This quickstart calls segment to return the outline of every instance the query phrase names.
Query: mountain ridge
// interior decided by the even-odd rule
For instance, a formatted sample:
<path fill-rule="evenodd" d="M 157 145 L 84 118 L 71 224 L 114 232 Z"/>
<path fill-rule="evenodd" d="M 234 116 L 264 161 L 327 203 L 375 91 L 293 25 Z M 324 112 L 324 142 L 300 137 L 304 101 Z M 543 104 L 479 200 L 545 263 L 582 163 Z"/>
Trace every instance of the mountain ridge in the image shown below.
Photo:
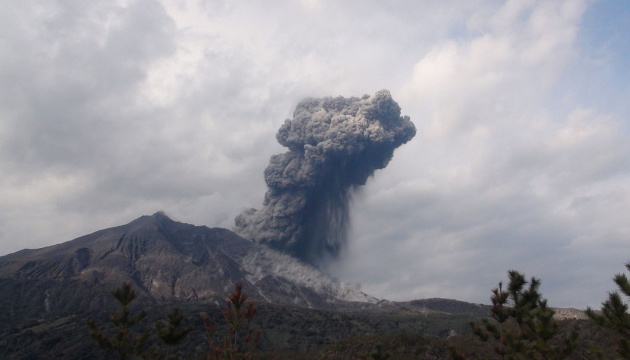
<path fill-rule="evenodd" d="M 245 239 L 226 229 L 192 225 L 174 221 L 161 212 L 140 217 L 124 225 L 101 230 L 60 244 L 38 249 L 27 249 L 0 257 L 0 290 L 5 296 L 0 305 L 6 309 L 22 309 L 28 312 L 47 311 L 61 307 L 74 310 L 93 310 L 103 306 L 111 290 L 124 282 L 132 282 L 143 302 L 160 302 L 211 299 L 222 299 L 237 282 L 243 283 L 245 291 L 255 300 L 288 304 L 317 308 L 329 308 L 339 303 L 350 302 L 373 303 L 377 300 L 346 285 L 323 273 L 314 267 L 291 257 Z"/>

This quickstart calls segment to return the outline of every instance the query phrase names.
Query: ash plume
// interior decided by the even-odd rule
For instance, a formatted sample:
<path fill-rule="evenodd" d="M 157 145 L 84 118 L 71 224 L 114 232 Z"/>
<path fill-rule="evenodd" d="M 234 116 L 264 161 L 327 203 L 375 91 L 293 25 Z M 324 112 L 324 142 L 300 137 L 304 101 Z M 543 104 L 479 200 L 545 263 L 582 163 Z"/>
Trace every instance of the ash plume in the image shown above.
<path fill-rule="evenodd" d="M 415 137 L 416 129 L 408 116 L 400 116 L 400 108 L 387 90 L 381 90 L 373 96 L 308 99 L 302 101 L 297 105 L 292 120 L 286 120 L 276 134 L 277 142 L 289 149 L 287 153 L 273 155 L 264 173 L 265 180 L 268 186 L 262 210 L 250 209 L 243 212 L 235 219 L 235 231 L 244 237 L 288 253 L 314 265 L 318 265 L 336 258 L 346 242 L 350 220 L 349 207 L 353 191 L 365 183 L 375 170 L 385 168 L 393 156 L 394 149 Z"/>

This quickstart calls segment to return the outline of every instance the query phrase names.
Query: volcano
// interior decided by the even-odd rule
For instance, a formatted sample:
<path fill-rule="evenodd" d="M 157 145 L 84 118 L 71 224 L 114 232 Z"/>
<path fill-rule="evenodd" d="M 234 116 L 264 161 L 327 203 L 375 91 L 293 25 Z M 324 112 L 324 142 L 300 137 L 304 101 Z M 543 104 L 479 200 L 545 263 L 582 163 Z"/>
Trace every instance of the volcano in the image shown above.
<path fill-rule="evenodd" d="M 177 301 L 222 299 L 232 290 L 235 283 L 242 283 L 245 292 L 256 301 L 294 305 L 313 308 L 328 308 L 346 302 L 375 302 L 376 299 L 338 281 L 312 266 L 287 255 L 245 239 L 226 229 L 192 225 L 173 221 L 161 211 L 150 216 L 143 216 L 125 225 L 102 230 L 61 244 L 39 249 L 28 249 L 0 257 L 0 293 L 4 294 L 0 301 L 1 317 L 8 318 L 40 315 L 47 312 L 65 313 L 96 310 L 111 302 L 111 290 L 124 282 L 131 282 L 143 302 L 158 303 Z"/>

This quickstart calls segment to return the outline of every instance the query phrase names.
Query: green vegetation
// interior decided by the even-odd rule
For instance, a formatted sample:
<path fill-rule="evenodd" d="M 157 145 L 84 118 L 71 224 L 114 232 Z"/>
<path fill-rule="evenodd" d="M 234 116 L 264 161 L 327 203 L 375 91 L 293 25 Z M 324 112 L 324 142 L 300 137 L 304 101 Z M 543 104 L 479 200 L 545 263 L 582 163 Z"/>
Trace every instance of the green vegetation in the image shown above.
<path fill-rule="evenodd" d="M 616 350 L 619 356 L 625 359 L 630 359 L 630 314 L 628 314 L 628 305 L 623 301 L 619 292 L 612 292 L 606 301 L 602 303 L 601 313 L 596 312 L 590 308 L 587 309 L 587 315 L 599 325 L 612 330 L 617 334 L 619 338 Z M 613 279 L 619 289 L 626 297 L 630 297 L 630 282 L 625 274 L 617 274 Z M 625 266 L 630 271 L 630 262 Z"/>
<path fill-rule="evenodd" d="M 491 319 L 482 319 L 481 325 L 471 323 L 475 335 L 484 342 L 489 343 L 499 359 L 532 359 L 555 360 L 566 359 L 576 349 L 578 335 L 575 330 L 566 338 L 559 340 L 559 323 L 553 318 L 555 311 L 547 306 L 547 300 L 543 298 L 539 291 L 540 280 L 532 277 L 529 283 L 523 274 L 511 269 L 508 273 L 509 281 L 505 291 L 501 282 L 498 287 L 492 290 L 492 296 Z M 455 357 L 462 357 L 459 352 Z"/>
<path fill-rule="evenodd" d="M 109 335 L 98 327 L 95 321 L 91 317 L 87 322 L 90 335 L 102 349 L 116 353 L 120 359 L 178 360 L 181 356 L 172 353 L 173 347 L 180 343 L 193 328 L 189 326 L 183 327 L 184 318 L 178 307 L 174 307 L 167 315 L 167 321 L 166 325 L 159 321 L 155 323 L 156 336 L 164 344 L 155 344 L 149 348 L 147 344 L 151 334 L 147 329 L 135 335 L 132 328 L 148 315 L 143 309 L 136 315 L 131 315 L 130 304 L 137 297 L 130 283 L 125 283 L 120 287 L 111 292 L 120 305 L 119 310 L 111 313 L 108 320 L 115 326 L 114 334 Z M 257 310 L 252 301 L 247 302 L 248 296 L 242 293 L 242 284 L 236 284 L 234 291 L 226 301 L 226 307 L 222 314 L 225 320 L 227 328 L 226 334 L 221 342 L 214 341 L 215 329 L 209 316 L 203 315 L 203 322 L 208 336 L 209 352 L 194 357 L 206 360 L 249 360 L 255 351 L 260 332 L 253 329 L 251 325 Z"/>
<path fill-rule="evenodd" d="M 226 308 L 222 314 L 226 322 L 227 328 L 227 332 L 222 342 L 218 343 L 213 339 L 215 329 L 208 315 L 203 317 L 205 329 L 209 336 L 209 343 L 211 350 L 202 358 L 209 360 L 244 360 L 251 359 L 256 350 L 256 345 L 260 336 L 260 332 L 253 329 L 251 325 L 254 317 L 257 311 L 252 301 L 247 302 L 248 296 L 242 293 L 242 284 L 236 284 L 234 291 L 226 301 Z"/>
<path fill-rule="evenodd" d="M 87 323 L 91 337 L 96 340 L 99 346 L 104 349 L 114 351 L 118 355 L 120 359 L 132 359 L 142 354 L 149 335 L 149 331 L 144 331 L 136 335 L 133 334 L 132 328 L 147 316 L 146 312 L 142 311 L 135 315 L 131 316 L 129 306 L 136 297 L 135 292 L 129 283 L 124 283 L 121 287 L 114 290 L 112 294 L 120 304 L 120 309 L 110 314 L 109 321 L 116 326 L 115 333 L 109 337 L 104 331 L 99 329 L 93 319 L 88 319 Z"/>
<path fill-rule="evenodd" d="M 174 307 L 171 312 L 167 314 L 168 321 L 166 325 L 159 321 L 156 324 L 156 331 L 159 338 L 167 347 L 166 354 L 161 354 L 158 349 L 152 349 L 152 356 L 159 359 L 164 358 L 168 360 L 178 360 L 179 356 L 175 354 L 173 356 L 174 347 L 182 342 L 188 333 L 190 333 L 193 329 L 191 326 L 183 327 L 184 316 L 181 313 L 179 307 Z"/>
<path fill-rule="evenodd" d="M 152 304 L 138 297 L 130 284 L 124 284 L 112 293 L 118 305 L 107 317 L 101 312 L 55 316 L 51 314 L 22 322 L 0 323 L 0 353 L 8 359 L 52 358 L 93 359 L 143 359 L 166 360 L 190 359 L 223 360 L 279 360 L 392 359 L 401 360 L 424 359 L 548 359 L 595 360 L 629 358 L 630 318 L 623 296 L 630 296 L 630 285 L 627 276 L 619 273 L 614 279 L 620 291 L 610 294 L 600 310 L 587 309 L 590 319 L 555 320 L 553 311 L 540 293 L 540 280 L 526 277 L 517 271 L 509 271 L 507 285 L 502 282 L 492 291 L 490 306 L 439 299 L 418 300 L 404 303 L 383 303 L 363 308 L 350 306 L 335 310 L 308 309 L 289 305 L 261 303 L 254 306 L 238 284 L 222 306 L 212 300 L 163 304 Z M 88 332 L 85 328 L 85 320 L 88 316 Z"/>

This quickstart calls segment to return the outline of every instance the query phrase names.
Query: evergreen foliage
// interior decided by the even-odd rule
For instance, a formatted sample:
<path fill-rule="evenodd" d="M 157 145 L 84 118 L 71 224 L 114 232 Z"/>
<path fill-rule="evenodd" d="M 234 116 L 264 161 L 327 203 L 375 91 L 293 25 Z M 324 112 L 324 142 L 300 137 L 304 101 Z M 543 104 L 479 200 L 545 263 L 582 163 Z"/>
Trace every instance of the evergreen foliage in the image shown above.
<path fill-rule="evenodd" d="M 489 343 L 500 359 L 541 359 L 548 360 L 565 359 L 571 354 L 577 345 L 577 333 L 573 332 L 558 346 L 554 340 L 558 334 L 558 323 L 553 318 L 555 311 L 547 306 L 547 301 L 543 299 L 539 291 L 540 280 L 533 277 L 528 282 L 524 275 L 511 269 L 508 273 L 509 282 L 505 291 L 502 282 L 492 292 L 491 319 L 482 319 L 481 325 L 471 324 L 474 334 L 484 342 Z M 457 358 L 462 354 L 453 355 Z"/>
<path fill-rule="evenodd" d="M 129 305 L 136 297 L 135 292 L 129 283 L 123 283 L 123 285 L 112 292 L 113 295 L 120 304 L 120 309 L 110 314 L 109 320 L 116 328 L 115 333 L 109 337 L 104 331 L 99 329 L 93 319 L 88 319 L 87 323 L 91 337 L 96 340 L 101 348 L 115 352 L 120 358 L 124 360 L 128 359 L 141 358 L 145 345 L 150 334 L 147 330 L 134 335 L 132 328 L 139 323 L 142 319 L 146 317 L 146 312 L 141 311 L 135 315 L 131 315 Z"/>
<path fill-rule="evenodd" d="M 168 348 L 167 354 L 163 356 L 155 356 L 158 358 L 165 358 L 168 360 L 176 360 L 180 358 L 176 355 L 171 355 L 172 348 L 181 342 L 193 329 L 191 326 L 183 327 L 182 323 L 185 318 L 178 307 L 174 307 L 167 315 L 167 324 L 165 325 L 161 322 L 156 322 L 156 331 L 158 336 Z"/>
<path fill-rule="evenodd" d="M 257 311 L 252 301 L 247 301 L 248 296 L 242 292 L 242 284 L 237 283 L 234 290 L 231 295 L 226 301 L 226 307 L 222 314 L 227 326 L 227 332 L 222 341 L 218 344 L 214 339 L 215 328 L 207 315 L 203 317 L 204 325 L 209 338 L 209 344 L 212 350 L 206 354 L 204 359 L 209 360 L 240 360 L 251 359 L 260 336 L 260 332 L 255 330 L 251 324 Z"/>
<path fill-rule="evenodd" d="M 167 314 L 168 322 L 165 327 L 161 322 L 156 322 L 156 327 L 159 338 L 166 344 L 171 346 L 178 344 L 191 330 L 192 332 L 192 327 L 187 327 L 183 328 L 180 326 L 184 318 L 180 311 L 179 307 L 174 307 L 172 311 Z"/>
<path fill-rule="evenodd" d="M 617 344 L 617 353 L 624 359 L 630 359 L 630 314 L 628 314 L 628 306 L 623 300 L 619 292 L 610 292 L 607 300 L 602 303 L 601 313 L 598 313 L 589 307 L 586 312 L 589 317 L 594 320 L 597 324 L 615 331 L 620 337 Z M 623 295 L 630 297 L 630 282 L 625 274 L 620 273 L 614 276 L 613 280 Z M 630 262 L 625 266 L 630 271 Z"/>
<path fill-rule="evenodd" d="M 111 292 L 120 304 L 119 310 L 110 314 L 109 319 L 116 328 L 115 333 L 111 336 L 97 326 L 95 321 L 90 318 L 87 323 L 91 337 L 97 342 L 100 347 L 106 350 L 115 352 L 120 359 L 177 360 L 181 358 L 176 354 L 170 354 L 173 347 L 180 343 L 193 328 L 189 326 L 184 327 L 183 323 L 185 319 L 179 308 L 175 306 L 167 315 L 167 324 L 159 321 L 155 323 L 155 331 L 157 336 L 167 348 L 166 354 L 160 346 L 147 347 L 147 341 L 151 335 L 148 330 L 135 335 L 132 328 L 148 315 L 144 310 L 132 316 L 128 305 L 136 298 L 135 292 L 129 283 L 125 283 L 120 287 Z M 222 342 L 218 343 L 213 340 L 215 329 L 210 320 L 210 316 L 203 316 L 204 326 L 209 336 L 210 351 L 200 356 L 203 360 L 242 360 L 251 359 L 256 350 L 256 345 L 260 335 L 259 331 L 254 330 L 251 324 L 256 313 L 256 308 L 252 301 L 247 301 L 248 296 L 242 292 L 242 284 L 236 284 L 234 292 L 226 300 L 226 307 L 222 314 L 227 326 L 226 334 Z"/>

